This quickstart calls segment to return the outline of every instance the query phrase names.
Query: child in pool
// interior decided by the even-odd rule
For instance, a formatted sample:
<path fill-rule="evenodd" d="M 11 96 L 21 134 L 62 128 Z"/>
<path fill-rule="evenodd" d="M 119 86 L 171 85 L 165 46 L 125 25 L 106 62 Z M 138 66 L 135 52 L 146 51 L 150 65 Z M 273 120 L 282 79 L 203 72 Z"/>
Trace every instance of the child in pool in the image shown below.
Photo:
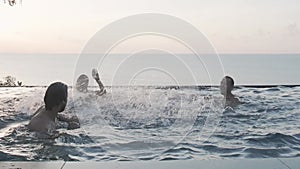
<path fill-rule="evenodd" d="M 238 105 L 241 104 L 241 103 L 238 98 L 235 97 L 232 93 L 232 91 L 234 87 L 234 82 L 233 78 L 229 77 L 230 76 L 226 76 L 221 80 L 220 85 L 220 91 L 221 93 L 224 97 L 224 102 L 225 104 L 223 105 L 233 107 Z"/>
<path fill-rule="evenodd" d="M 85 93 L 89 92 L 88 91 L 88 87 L 89 79 L 87 75 L 83 74 L 82 75 L 81 74 L 77 80 L 76 85 L 76 87 L 77 91 Z M 92 75 L 95 80 L 96 81 L 98 85 L 100 90 L 98 91 L 96 91 L 96 95 L 101 96 L 107 93 L 106 92 L 106 91 L 103 84 L 100 80 L 99 74 L 97 70 L 95 69 L 92 70 Z"/>
<path fill-rule="evenodd" d="M 67 103 L 68 91 L 67 92 L 68 86 L 60 82 L 58 82 L 51 84 L 47 89 L 44 98 L 45 106 L 40 107 L 35 113 L 30 121 L 28 125 L 28 128 L 33 131 L 44 132 L 51 132 L 55 130 L 56 126 L 55 122 L 57 118 L 61 118 L 61 120 L 68 122 L 69 126 L 67 127 L 70 129 L 78 128 L 79 124 L 79 122 L 78 118 L 64 118 L 65 116 L 60 117 L 58 113 L 64 111 Z"/>

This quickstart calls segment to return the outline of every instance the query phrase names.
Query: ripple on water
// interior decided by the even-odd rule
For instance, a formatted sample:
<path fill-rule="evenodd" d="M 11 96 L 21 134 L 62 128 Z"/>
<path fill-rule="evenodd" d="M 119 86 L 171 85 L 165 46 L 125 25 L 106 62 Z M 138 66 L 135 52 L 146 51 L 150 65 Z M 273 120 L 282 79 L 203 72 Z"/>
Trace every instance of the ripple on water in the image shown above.
<path fill-rule="evenodd" d="M 6 89 L 0 89 L 2 94 L 0 108 L 1 113 L 0 120 L 1 135 L 0 140 L 0 159 L 9 161 L 20 160 L 61 160 L 72 161 L 83 160 L 106 161 L 116 160 L 121 161 L 144 160 L 178 160 L 200 158 L 206 159 L 213 158 L 258 158 L 281 157 L 300 157 L 300 129 L 299 125 L 300 117 L 299 87 L 289 88 L 285 87 L 263 88 L 250 88 L 242 87 L 237 89 L 233 92 L 245 104 L 232 108 L 228 107 L 223 110 L 222 99 L 217 88 L 186 88 L 182 89 L 152 88 L 142 88 L 123 90 L 122 88 L 115 89 L 113 101 L 109 93 L 104 97 L 93 97 L 82 100 L 70 99 L 67 109 L 71 110 L 77 105 L 80 112 L 76 114 L 81 118 L 82 128 L 74 131 L 63 129 L 52 135 L 41 135 L 27 130 L 26 125 L 33 111 L 41 105 L 44 88 L 36 90 Z M 128 96 L 126 90 L 131 90 Z"/>

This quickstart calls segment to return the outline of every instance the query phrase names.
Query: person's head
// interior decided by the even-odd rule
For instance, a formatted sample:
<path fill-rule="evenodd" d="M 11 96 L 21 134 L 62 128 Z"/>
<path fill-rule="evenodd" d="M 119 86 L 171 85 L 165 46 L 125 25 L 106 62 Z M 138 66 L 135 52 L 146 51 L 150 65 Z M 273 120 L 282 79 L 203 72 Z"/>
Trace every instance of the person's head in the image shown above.
<path fill-rule="evenodd" d="M 67 103 L 68 91 L 67 92 L 68 88 L 67 85 L 64 84 L 60 82 L 54 82 L 56 83 L 52 83 L 47 89 L 45 94 L 44 99 L 46 110 L 53 110 L 54 108 L 58 110 L 58 112 L 60 112 L 64 111 L 65 108 Z"/>
<path fill-rule="evenodd" d="M 228 96 L 226 95 L 231 94 L 232 89 L 233 91 L 234 85 L 234 81 L 231 77 L 227 76 L 226 76 L 221 80 L 220 85 L 220 90 L 221 94 L 225 96 L 225 95 Z"/>
<path fill-rule="evenodd" d="M 87 92 L 88 88 L 89 79 L 87 75 L 83 74 L 79 76 L 76 83 L 76 89 L 80 92 Z"/>

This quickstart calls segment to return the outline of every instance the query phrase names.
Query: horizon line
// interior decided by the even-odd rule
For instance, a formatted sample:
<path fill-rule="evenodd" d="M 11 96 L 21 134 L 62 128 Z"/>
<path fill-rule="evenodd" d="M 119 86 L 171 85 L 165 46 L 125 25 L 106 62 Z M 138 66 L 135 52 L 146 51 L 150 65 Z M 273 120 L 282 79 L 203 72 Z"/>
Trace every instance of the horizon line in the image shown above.
<path fill-rule="evenodd" d="M 255 53 L 243 52 L 240 53 L 236 52 L 221 52 L 217 53 L 199 53 L 202 54 L 210 54 L 227 55 L 233 55 L 237 54 L 250 55 L 269 55 L 275 55 L 288 54 L 295 55 L 300 54 L 300 52 L 290 53 L 292 52 L 273 53 L 269 52 L 271 53 L 264 52 L 258 53 L 260 52 Z M 57 52 L 52 53 L 48 52 L 42 53 L 43 52 L 29 53 L 23 53 L 15 52 L 17 53 L 5 52 L 0 52 L 0 55 L 4 55 L 6 54 L 10 55 L 17 54 L 21 55 L 22 54 L 26 55 L 31 54 L 43 54 L 48 55 L 52 54 L 57 55 L 61 54 L 68 55 L 79 55 L 84 53 L 78 53 L 64 52 L 55 53 Z M 192 53 L 175 53 L 173 54 L 183 55 L 194 54 Z M 127 53 L 123 52 L 125 53 L 109 53 L 115 55 L 126 54 L 130 54 L 132 53 Z M 162 54 L 160 53 L 142 53 L 148 55 L 155 54 Z M 104 54 L 102 53 L 85 53 L 86 54 Z"/>

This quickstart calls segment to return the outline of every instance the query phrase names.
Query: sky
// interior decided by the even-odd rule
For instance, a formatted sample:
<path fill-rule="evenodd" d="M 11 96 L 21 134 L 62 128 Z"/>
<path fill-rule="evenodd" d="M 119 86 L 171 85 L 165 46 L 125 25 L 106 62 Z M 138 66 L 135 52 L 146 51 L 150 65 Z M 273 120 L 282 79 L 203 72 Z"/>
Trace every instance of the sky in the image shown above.
<path fill-rule="evenodd" d="M 80 53 L 90 38 L 98 31 L 105 26 L 117 20 L 127 16 L 143 13 L 158 13 L 171 15 L 182 19 L 193 25 L 203 33 L 215 47 L 218 53 L 300 53 L 300 0 L 294 0 L 197 0 L 129 0 L 125 1 L 115 0 L 45 0 L 22 0 L 22 4 L 11 7 L 8 3 L 4 4 L 4 0 L 0 0 L 0 53 Z M 159 46 L 172 48 L 178 53 L 185 53 L 184 49 L 177 47 L 175 43 L 154 38 L 134 40 L 127 43 L 140 49 L 153 43 Z M 114 52 L 118 53 L 125 52 L 127 47 L 124 45 Z M 16 0 L 18 4 L 21 0 Z"/>

